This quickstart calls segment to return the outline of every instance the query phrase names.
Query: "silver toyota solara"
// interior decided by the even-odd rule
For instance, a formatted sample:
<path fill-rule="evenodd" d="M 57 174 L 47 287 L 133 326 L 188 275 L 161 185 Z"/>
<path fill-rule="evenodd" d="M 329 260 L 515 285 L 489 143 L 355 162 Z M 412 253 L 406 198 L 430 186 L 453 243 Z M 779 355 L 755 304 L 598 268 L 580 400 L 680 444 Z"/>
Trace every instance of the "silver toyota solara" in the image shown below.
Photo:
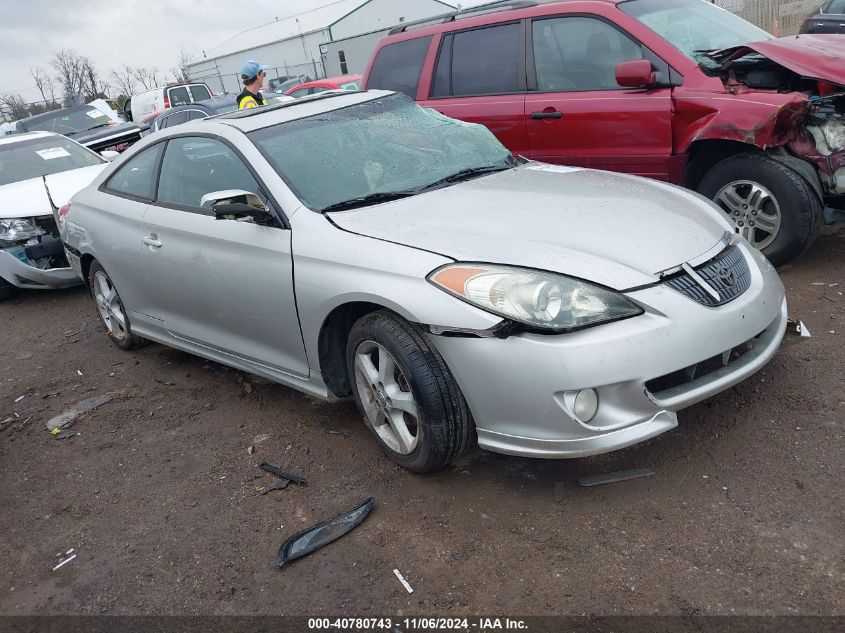
<path fill-rule="evenodd" d="M 677 411 L 716 394 L 753 375 L 776 354 L 788 323 L 783 285 L 765 258 L 738 236 L 710 201 L 680 188 L 631 176 L 548 165 L 514 158 L 484 127 L 452 120 L 392 92 L 371 91 L 329 95 L 229 114 L 168 129 L 135 144 L 74 198 L 60 228 L 70 262 L 90 287 L 100 316 L 114 344 L 129 350 L 148 339 L 257 374 L 328 401 L 354 397 L 373 436 L 392 459 L 414 472 L 432 471 L 459 457 L 473 441 L 491 451 L 542 458 L 569 458 L 602 453 L 645 441 L 678 425 Z"/>

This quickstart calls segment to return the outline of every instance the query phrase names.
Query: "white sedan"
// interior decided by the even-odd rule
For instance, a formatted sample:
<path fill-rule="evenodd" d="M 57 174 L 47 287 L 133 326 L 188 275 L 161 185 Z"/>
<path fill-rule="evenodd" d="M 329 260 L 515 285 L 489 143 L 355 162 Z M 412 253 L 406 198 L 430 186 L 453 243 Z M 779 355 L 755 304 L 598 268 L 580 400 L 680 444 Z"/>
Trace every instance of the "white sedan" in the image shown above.
<path fill-rule="evenodd" d="M 19 288 L 34 289 L 53 289 L 70 287 L 82 283 L 68 265 L 58 234 L 51 198 L 60 213 L 73 195 L 86 186 L 100 173 L 107 163 L 101 156 L 62 135 L 45 132 L 33 132 L 0 139 L 0 301 L 11 297 Z"/>

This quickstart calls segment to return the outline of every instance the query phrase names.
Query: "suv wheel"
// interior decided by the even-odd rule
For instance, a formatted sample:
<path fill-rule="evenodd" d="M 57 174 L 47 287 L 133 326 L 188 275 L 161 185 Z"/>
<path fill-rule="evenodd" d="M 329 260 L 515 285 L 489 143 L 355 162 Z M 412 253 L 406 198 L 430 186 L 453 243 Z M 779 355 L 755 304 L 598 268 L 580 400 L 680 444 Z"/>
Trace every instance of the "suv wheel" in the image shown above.
<path fill-rule="evenodd" d="M 0 301 L 3 301 L 12 297 L 17 293 L 17 288 L 8 282 L 4 279 L 0 278 Z"/>
<path fill-rule="evenodd" d="M 465 452 L 470 442 L 473 425 L 468 407 L 448 368 L 439 353 L 420 329 L 390 312 L 380 311 L 366 315 L 353 325 L 347 345 L 347 365 L 356 402 L 368 426 L 383 449 L 392 460 L 411 471 L 422 473 L 434 471 L 450 463 Z"/>
<path fill-rule="evenodd" d="M 795 171 L 773 159 L 759 153 L 743 153 L 729 158 L 719 163 L 706 174 L 699 184 L 698 192 L 714 200 L 725 212 L 737 231 L 753 246 L 761 250 L 774 265 L 779 266 L 785 264 L 805 251 L 813 242 L 823 224 L 823 207 L 811 185 Z"/>
<path fill-rule="evenodd" d="M 135 349 L 145 342 L 142 338 L 132 334 L 127 314 L 115 287 L 109 276 L 98 262 L 94 261 L 91 265 L 88 274 L 88 285 L 92 296 L 96 302 L 99 315 L 109 337 L 115 345 L 125 350 Z"/>

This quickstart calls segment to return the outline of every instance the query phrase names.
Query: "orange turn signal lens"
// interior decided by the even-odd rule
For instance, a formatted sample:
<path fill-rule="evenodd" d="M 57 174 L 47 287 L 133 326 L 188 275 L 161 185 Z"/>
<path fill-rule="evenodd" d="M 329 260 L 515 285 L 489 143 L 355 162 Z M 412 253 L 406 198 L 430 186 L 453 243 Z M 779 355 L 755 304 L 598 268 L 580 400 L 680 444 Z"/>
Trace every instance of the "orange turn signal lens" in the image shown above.
<path fill-rule="evenodd" d="M 485 268 L 457 266 L 451 266 L 443 269 L 431 276 L 431 281 L 449 291 L 462 296 L 465 295 L 465 287 L 467 282 L 474 277 L 482 273 L 489 272 Z"/>

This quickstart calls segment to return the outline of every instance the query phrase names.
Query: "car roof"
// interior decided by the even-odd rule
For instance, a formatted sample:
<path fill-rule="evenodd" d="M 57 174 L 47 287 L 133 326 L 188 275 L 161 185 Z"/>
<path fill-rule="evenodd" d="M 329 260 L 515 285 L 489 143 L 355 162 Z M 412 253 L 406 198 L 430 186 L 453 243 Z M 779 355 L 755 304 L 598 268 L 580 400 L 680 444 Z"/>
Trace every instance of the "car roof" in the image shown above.
<path fill-rule="evenodd" d="M 12 135 L 0 136 L 0 145 L 13 143 L 40 137 L 58 137 L 63 139 L 66 138 L 58 134 L 45 131 L 31 131 L 33 132 L 17 133 Z"/>
<path fill-rule="evenodd" d="M 85 105 L 76 106 L 54 110 L 42 113 L 19 120 L 18 123 L 27 123 L 36 122 L 43 119 L 49 119 L 54 117 L 63 113 L 80 112 L 95 107 L 89 104 L 83 104 Z"/>
<path fill-rule="evenodd" d="M 367 91 L 333 91 L 309 96 L 296 100 L 222 114 L 215 117 L 191 123 L 202 125 L 227 125 L 238 129 L 245 133 L 264 128 L 345 108 L 396 94 L 395 92 L 382 90 L 371 90 Z"/>

